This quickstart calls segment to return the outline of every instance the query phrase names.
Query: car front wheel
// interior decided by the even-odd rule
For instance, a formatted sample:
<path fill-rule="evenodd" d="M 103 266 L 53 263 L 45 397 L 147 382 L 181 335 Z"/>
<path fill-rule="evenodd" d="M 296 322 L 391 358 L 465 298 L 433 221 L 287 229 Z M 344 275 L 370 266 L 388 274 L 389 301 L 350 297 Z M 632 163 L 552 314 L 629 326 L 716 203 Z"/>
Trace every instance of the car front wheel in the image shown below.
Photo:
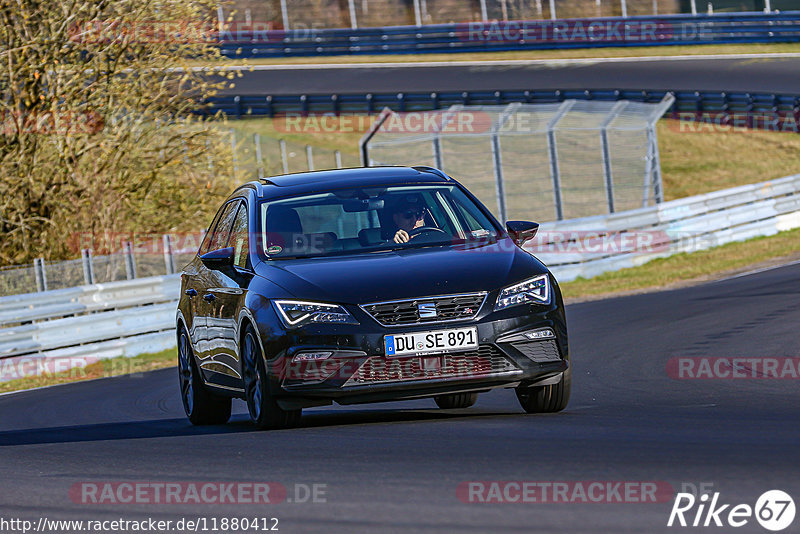
<path fill-rule="evenodd" d="M 179 331 L 178 348 L 178 364 L 179 382 L 183 406 L 187 416 L 193 425 L 209 425 L 224 424 L 229 420 L 231 413 L 231 398 L 216 396 L 209 392 L 205 386 L 194 358 L 192 349 L 185 331 L 182 327 Z"/>
<path fill-rule="evenodd" d="M 471 407 L 477 401 L 478 393 L 460 393 L 456 394 L 451 394 L 436 396 L 434 399 L 438 407 L 442 409 L 455 409 Z"/>
<path fill-rule="evenodd" d="M 271 395 L 269 391 L 269 376 L 266 370 L 265 362 L 253 328 L 248 325 L 243 339 L 242 350 L 242 358 L 244 373 L 245 394 L 251 421 L 260 429 L 275 429 L 293 427 L 299 422 L 301 415 L 301 409 L 291 410 L 283 410 Z"/>
<path fill-rule="evenodd" d="M 558 383 L 550 385 L 538 386 L 516 387 L 516 394 L 520 404 L 526 413 L 542 413 L 557 412 L 563 410 L 567 405 L 570 397 L 571 387 L 571 367 L 562 374 L 561 380 Z"/>

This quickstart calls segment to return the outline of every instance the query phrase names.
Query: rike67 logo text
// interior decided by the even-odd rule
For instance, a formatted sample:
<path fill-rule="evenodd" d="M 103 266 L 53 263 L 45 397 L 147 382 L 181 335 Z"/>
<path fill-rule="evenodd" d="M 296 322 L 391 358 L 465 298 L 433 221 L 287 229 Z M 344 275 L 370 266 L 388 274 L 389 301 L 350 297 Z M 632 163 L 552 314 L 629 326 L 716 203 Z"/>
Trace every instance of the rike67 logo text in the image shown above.
<path fill-rule="evenodd" d="M 691 493 L 677 493 L 669 518 L 667 526 L 695 527 L 724 526 L 738 528 L 748 524 L 754 518 L 764 528 L 771 531 L 782 531 L 791 525 L 795 517 L 795 504 L 791 496 L 782 490 L 771 490 L 762 494 L 757 500 L 754 507 L 748 504 L 728 504 L 721 501 L 719 492 L 715 492 L 710 498 L 708 494 L 702 494 L 698 499 Z"/>

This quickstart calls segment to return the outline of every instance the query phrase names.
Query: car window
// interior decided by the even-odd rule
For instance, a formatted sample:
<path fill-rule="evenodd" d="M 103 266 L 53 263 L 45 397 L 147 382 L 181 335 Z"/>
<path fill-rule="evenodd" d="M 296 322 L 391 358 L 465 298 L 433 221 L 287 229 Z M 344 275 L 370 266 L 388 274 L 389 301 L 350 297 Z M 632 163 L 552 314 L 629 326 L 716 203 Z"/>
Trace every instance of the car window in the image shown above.
<path fill-rule="evenodd" d="M 198 250 L 198 254 L 200 255 L 204 254 L 210 250 L 210 245 L 213 234 L 213 231 L 219 221 L 220 217 L 226 206 L 222 206 L 216 213 L 203 238 L 201 245 Z"/>
<path fill-rule="evenodd" d="M 445 246 L 466 240 L 493 238 L 499 235 L 497 228 L 476 204 L 457 186 L 448 184 L 439 186 L 421 185 L 375 187 L 367 189 L 348 189 L 262 202 L 260 212 L 262 245 L 267 257 L 273 259 L 331 254 L 344 254 L 419 246 Z"/>
<path fill-rule="evenodd" d="M 229 237 L 236 209 L 239 205 L 239 201 L 232 201 L 226 205 L 220 217 L 210 241 L 210 245 L 208 250 L 212 251 L 220 249 L 225 247 Z"/>
<path fill-rule="evenodd" d="M 247 263 L 249 251 L 248 234 L 248 225 L 247 208 L 245 203 L 241 203 L 234 220 L 227 246 L 234 248 L 234 265 L 240 268 L 247 268 Z"/>

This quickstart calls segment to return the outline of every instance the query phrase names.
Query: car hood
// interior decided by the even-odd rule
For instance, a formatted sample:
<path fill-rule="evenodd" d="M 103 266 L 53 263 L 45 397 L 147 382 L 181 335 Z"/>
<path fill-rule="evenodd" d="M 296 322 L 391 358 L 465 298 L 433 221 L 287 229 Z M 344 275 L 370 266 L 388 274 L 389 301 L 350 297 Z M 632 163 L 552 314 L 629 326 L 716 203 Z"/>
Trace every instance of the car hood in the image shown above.
<path fill-rule="evenodd" d="M 492 291 L 534 275 L 547 272 L 546 268 L 534 257 L 516 247 L 509 238 L 494 243 L 477 247 L 451 246 L 406 249 L 349 255 L 261 262 L 257 267 L 257 273 L 282 287 L 300 299 L 356 304 L 399 299 L 480 291 Z"/>

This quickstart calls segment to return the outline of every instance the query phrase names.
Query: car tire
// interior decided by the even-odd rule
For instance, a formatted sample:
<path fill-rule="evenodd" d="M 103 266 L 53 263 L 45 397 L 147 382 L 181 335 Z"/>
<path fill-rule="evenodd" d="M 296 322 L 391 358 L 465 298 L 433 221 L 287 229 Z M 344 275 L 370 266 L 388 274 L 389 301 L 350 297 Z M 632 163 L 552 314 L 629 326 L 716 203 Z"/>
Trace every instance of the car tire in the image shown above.
<path fill-rule="evenodd" d="M 478 393 L 459 393 L 455 394 L 442 395 L 434 397 L 434 399 L 438 407 L 442 409 L 454 409 L 467 408 L 473 406 L 476 402 L 478 397 Z"/>
<path fill-rule="evenodd" d="M 566 408 L 570 397 L 571 389 L 571 368 L 563 372 L 561 380 L 557 383 L 552 385 L 519 387 L 516 388 L 516 394 L 520 404 L 526 413 L 547 413 L 558 412 Z"/>
<path fill-rule="evenodd" d="M 178 338 L 178 373 L 182 401 L 186 415 L 193 425 L 216 425 L 225 424 L 230 418 L 232 401 L 231 397 L 218 396 L 209 392 L 203 381 L 196 363 L 188 336 L 184 328 L 180 328 Z"/>
<path fill-rule="evenodd" d="M 249 325 L 244 332 L 241 353 L 246 400 L 251 421 L 258 429 L 274 429 L 289 428 L 297 425 L 301 417 L 302 409 L 288 410 L 282 409 L 271 395 L 269 389 L 269 376 L 267 372 L 265 361 L 253 328 Z"/>

